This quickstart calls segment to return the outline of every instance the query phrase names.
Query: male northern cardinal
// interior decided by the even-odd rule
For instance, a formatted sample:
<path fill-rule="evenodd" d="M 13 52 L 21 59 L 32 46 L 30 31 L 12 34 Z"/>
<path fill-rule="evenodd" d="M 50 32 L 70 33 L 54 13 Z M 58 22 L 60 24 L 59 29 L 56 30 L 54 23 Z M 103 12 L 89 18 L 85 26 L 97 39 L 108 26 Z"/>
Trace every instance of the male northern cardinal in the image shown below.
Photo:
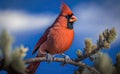
<path fill-rule="evenodd" d="M 67 50 L 68 50 L 72 43 L 74 38 L 74 35 L 73 24 L 77 19 L 74 15 L 70 8 L 64 3 L 62 3 L 61 12 L 53 24 L 46 30 L 44 34 L 37 43 L 34 49 L 32 54 L 34 54 L 38 49 L 38 53 L 37 57 L 42 57 L 46 55 L 48 53 L 52 55 L 55 54 L 59 54 L 63 53 Z M 27 69 L 29 72 L 29 74 L 34 74 L 37 68 L 40 63 L 41 62 L 34 62 L 36 63 L 31 63 L 27 68 Z"/>

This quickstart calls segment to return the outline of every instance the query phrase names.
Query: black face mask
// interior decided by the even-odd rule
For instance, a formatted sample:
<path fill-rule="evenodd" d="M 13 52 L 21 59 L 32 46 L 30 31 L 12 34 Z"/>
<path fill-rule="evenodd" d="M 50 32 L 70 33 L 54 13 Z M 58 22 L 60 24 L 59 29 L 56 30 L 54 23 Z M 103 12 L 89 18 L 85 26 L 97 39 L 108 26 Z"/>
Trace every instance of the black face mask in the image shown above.
<path fill-rule="evenodd" d="M 75 22 L 71 22 L 69 21 L 73 14 L 71 15 L 67 15 L 66 17 L 68 20 L 67 24 L 67 28 L 72 29 L 73 29 L 73 23 Z"/>

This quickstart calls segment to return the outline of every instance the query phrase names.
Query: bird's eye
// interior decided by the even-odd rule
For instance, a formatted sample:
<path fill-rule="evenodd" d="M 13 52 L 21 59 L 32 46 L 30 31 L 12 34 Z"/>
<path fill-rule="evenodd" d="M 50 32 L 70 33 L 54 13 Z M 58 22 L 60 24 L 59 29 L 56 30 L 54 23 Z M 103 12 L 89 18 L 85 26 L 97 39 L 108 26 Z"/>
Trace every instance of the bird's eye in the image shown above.
<path fill-rule="evenodd" d="M 71 17 L 75 14 L 70 14 L 72 15 L 68 15 Z"/>
<path fill-rule="evenodd" d="M 64 16 L 68 19 L 69 19 L 74 15 L 72 14 L 70 15 Z"/>

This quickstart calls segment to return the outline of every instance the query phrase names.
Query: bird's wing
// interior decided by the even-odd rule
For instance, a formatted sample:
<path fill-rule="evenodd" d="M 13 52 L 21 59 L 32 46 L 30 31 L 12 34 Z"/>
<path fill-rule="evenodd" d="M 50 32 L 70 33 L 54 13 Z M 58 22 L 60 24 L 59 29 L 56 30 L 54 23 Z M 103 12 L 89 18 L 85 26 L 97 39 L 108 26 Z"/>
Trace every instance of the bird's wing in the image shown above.
<path fill-rule="evenodd" d="M 33 51 L 32 54 L 34 54 L 38 49 L 41 45 L 42 44 L 47 40 L 47 36 L 49 31 L 48 28 L 42 37 L 41 37 L 35 46 Z"/>

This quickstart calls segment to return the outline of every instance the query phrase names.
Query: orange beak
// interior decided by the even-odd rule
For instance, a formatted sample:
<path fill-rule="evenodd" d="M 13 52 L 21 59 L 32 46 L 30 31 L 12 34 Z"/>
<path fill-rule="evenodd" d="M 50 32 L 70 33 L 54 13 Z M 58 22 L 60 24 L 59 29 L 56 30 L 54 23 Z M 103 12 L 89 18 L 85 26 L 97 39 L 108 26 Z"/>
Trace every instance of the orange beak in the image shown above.
<path fill-rule="evenodd" d="M 73 15 L 70 19 L 70 20 L 68 21 L 73 22 L 77 21 L 77 17 Z"/>

